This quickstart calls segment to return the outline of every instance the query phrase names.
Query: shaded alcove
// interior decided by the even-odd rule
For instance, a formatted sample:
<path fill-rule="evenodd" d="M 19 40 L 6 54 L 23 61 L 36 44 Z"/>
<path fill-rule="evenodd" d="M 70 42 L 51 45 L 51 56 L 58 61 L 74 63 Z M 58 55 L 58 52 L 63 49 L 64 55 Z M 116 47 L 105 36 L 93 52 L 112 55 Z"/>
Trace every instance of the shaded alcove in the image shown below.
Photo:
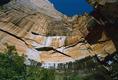
<path fill-rule="evenodd" d="M 117 12 L 118 5 L 117 7 L 118 3 L 107 3 L 106 5 L 102 6 L 103 5 L 98 5 L 98 6 L 90 15 L 92 16 L 97 20 L 95 24 L 94 22 L 95 25 L 88 27 L 88 29 L 90 33 L 86 36 L 86 40 L 91 44 L 97 43 L 98 41 L 102 36 L 102 32 L 105 32 L 106 36 L 112 40 L 115 45 L 115 46 L 118 51 L 118 34 L 117 36 L 118 32 L 118 14 L 117 16 L 118 10 Z M 97 22 L 97 21 L 101 23 L 100 24 L 98 23 Z M 112 6 L 113 8 L 113 9 L 111 8 Z"/>
<path fill-rule="evenodd" d="M 0 0 L 0 6 L 1 6 L 10 2 L 10 0 Z"/>

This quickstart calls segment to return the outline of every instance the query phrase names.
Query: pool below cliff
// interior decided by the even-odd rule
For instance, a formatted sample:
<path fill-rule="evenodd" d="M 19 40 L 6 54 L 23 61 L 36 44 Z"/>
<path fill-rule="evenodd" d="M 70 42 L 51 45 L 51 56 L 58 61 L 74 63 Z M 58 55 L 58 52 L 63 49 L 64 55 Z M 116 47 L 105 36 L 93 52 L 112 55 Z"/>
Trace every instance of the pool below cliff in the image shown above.
<path fill-rule="evenodd" d="M 88 0 L 49 0 L 54 6 L 57 10 L 64 14 L 68 16 L 81 15 L 83 15 L 85 12 L 88 13 L 92 12 L 94 8 L 86 1 Z"/>

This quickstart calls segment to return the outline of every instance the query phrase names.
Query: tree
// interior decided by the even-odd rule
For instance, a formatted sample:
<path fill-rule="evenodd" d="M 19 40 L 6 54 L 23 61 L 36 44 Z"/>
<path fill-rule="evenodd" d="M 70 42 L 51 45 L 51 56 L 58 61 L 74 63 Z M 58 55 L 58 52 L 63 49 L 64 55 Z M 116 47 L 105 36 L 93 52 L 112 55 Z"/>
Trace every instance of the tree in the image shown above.
<path fill-rule="evenodd" d="M 3 80 L 25 80 L 26 76 L 25 78 L 26 71 L 26 67 L 24 63 L 24 59 L 25 60 L 23 56 L 20 56 L 18 55 L 14 46 L 7 46 L 7 50 L 5 52 L 1 53 L 0 54 L 0 79 Z"/>
<path fill-rule="evenodd" d="M 7 48 L 4 52 L 0 53 L 0 80 L 55 80 L 55 70 L 46 69 L 39 67 L 41 66 L 35 65 L 30 65 L 28 66 L 24 64 L 25 60 L 25 57 L 23 56 L 19 56 L 16 50 L 15 46 L 11 46 L 7 45 Z"/>

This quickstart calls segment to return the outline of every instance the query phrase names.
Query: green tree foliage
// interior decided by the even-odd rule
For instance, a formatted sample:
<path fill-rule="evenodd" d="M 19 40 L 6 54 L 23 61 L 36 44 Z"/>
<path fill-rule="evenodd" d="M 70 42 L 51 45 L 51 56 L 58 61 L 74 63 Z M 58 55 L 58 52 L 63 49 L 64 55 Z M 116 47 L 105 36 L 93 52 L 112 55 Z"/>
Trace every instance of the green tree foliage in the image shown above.
<path fill-rule="evenodd" d="M 48 69 L 40 68 L 36 66 L 35 67 L 33 66 L 29 66 L 31 67 L 27 67 L 27 74 L 28 72 L 27 80 L 55 80 L 55 71 L 53 70 Z"/>
<path fill-rule="evenodd" d="M 24 56 L 19 56 L 17 52 L 15 47 L 13 46 L 7 46 L 7 49 L 2 53 L 0 53 L 0 80 L 55 80 L 54 72 L 55 72 L 54 70 L 46 69 L 40 67 L 35 65 L 27 66 L 24 64 L 25 58 Z"/>
<path fill-rule="evenodd" d="M 0 80 L 19 80 L 17 79 L 21 80 L 25 80 L 26 68 L 25 64 L 24 63 L 24 57 L 22 56 L 18 56 L 18 55 L 14 46 L 7 46 L 7 50 L 5 52 L 1 53 L 0 54 Z"/>
<path fill-rule="evenodd" d="M 19 56 L 17 52 L 15 47 L 13 46 L 7 46 L 7 49 L 3 52 L 0 53 L 0 80 L 118 80 L 118 53 L 114 54 L 113 61 L 114 61 L 111 65 L 107 66 L 103 65 L 98 62 L 97 61 L 95 57 L 88 57 L 84 59 L 80 60 L 76 60 L 75 62 L 72 62 L 64 64 L 59 64 L 57 69 L 52 69 L 54 68 L 49 69 L 45 69 L 41 67 L 38 65 L 34 64 L 30 65 L 26 65 L 24 64 L 25 58 L 24 56 Z M 33 62 L 32 60 L 32 63 L 35 63 L 35 61 Z"/>
<path fill-rule="evenodd" d="M 99 61 L 98 60 L 96 56 L 90 57 L 90 56 L 80 60 L 76 60 L 75 62 L 71 62 L 64 64 L 59 64 L 58 70 L 60 74 L 57 75 L 62 75 L 64 76 L 60 76 L 64 78 L 60 80 L 118 80 L 118 52 L 116 52 L 112 54 L 107 56 L 105 59 L 107 59 L 106 61 L 106 65 L 105 63 L 103 64 Z M 109 61 L 113 63 L 111 64 L 109 64 Z M 67 67 L 64 67 L 65 66 Z"/>

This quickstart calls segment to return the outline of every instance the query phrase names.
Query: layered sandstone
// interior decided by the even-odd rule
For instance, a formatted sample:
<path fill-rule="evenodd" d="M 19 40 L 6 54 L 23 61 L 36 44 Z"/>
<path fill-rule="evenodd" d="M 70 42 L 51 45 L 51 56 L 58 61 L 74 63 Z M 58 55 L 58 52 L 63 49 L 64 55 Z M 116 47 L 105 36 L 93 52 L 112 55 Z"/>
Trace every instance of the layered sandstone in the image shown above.
<path fill-rule="evenodd" d="M 12 2 L 9 4 L 5 5 L 5 9 L 7 9 L 7 11 L 1 13 L 0 16 L 0 49 L 2 52 L 5 48 L 5 44 L 7 43 L 11 45 L 15 45 L 17 50 L 21 56 L 21 54 L 23 54 L 27 55 L 28 58 L 37 61 L 41 62 L 45 64 L 50 63 L 50 64 L 55 63 L 65 63 L 70 61 L 74 61 L 79 59 L 84 58 L 88 56 L 92 56 L 96 54 L 97 54 L 103 57 L 107 55 L 108 53 L 110 54 L 116 51 L 115 45 L 114 44 L 104 33 L 103 31 L 102 35 L 103 36 L 99 39 L 100 43 L 90 44 L 85 40 L 86 36 L 90 33 L 88 29 L 88 26 L 94 26 L 90 24 L 89 23 L 94 19 L 88 15 L 83 16 L 79 17 L 78 16 L 76 17 L 71 18 L 67 17 L 63 17 L 64 15 L 56 11 L 53 6 L 49 6 L 52 5 L 46 0 L 16 0 L 16 2 Z M 42 47 L 52 47 L 59 51 L 71 56 L 72 57 L 68 57 L 57 52 L 51 51 L 38 51 L 34 48 L 39 48 Z M 38 4 L 41 2 L 43 4 Z"/>

